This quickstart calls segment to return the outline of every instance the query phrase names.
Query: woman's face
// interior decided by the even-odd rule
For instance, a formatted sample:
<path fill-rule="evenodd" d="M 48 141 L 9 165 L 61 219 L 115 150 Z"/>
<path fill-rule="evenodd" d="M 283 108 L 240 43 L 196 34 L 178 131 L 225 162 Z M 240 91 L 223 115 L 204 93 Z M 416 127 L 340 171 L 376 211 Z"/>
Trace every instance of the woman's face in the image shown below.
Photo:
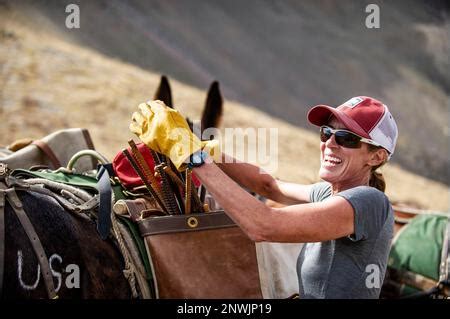
<path fill-rule="evenodd" d="M 370 152 L 366 143 L 362 143 L 362 147 L 354 149 L 342 147 L 336 143 L 334 134 L 325 142 L 321 142 L 320 146 L 321 152 L 321 165 L 319 173 L 320 178 L 332 184 L 336 184 L 340 185 L 353 187 L 357 185 L 362 185 L 367 182 L 370 175 L 371 163 L 373 166 L 373 152 Z M 328 124 L 330 126 L 335 129 L 345 129 L 345 126 L 338 120 L 334 117 L 332 117 Z"/>

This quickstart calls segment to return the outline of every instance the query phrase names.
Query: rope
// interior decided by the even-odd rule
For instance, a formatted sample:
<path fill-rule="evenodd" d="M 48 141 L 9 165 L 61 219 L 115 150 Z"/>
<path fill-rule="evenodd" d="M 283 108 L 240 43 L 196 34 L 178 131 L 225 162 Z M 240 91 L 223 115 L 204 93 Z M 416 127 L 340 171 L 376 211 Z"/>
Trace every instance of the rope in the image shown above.
<path fill-rule="evenodd" d="M 123 273 L 128 282 L 130 286 L 133 298 L 138 298 L 138 293 L 136 287 L 136 275 L 135 277 L 136 270 L 134 265 L 131 260 L 130 255 L 128 251 L 125 246 L 124 240 L 118 226 L 118 222 L 113 212 L 111 216 L 112 227 L 114 236 L 117 241 L 120 250 L 124 259 L 125 265 L 125 269 L 124 267 Z"/>
<path fill-rule="evenodd" d="M 46 186 L 57 191 L 66 190 L 84 201 L 88 201 L 93 197 L 89 193 L 83 190 L 63 183 L 51 181 L 46 179 L 40 178 L 31 178 L 26 180 L 27 183 L 31 185 L 37 184 L 41 184 Z"/>
<path fill-rule="evenodd" d="M 111 223 L 114 237 L 118 244 L 120 250 L 124 259 L 125 265 L 123 273 L 129 284 L 133 298 L 138 298 L 139 296 L 136 286 L 136 279 L 143 299 L 151 299 L 151 294 L 145 278 L 138 269 L 142 271 L 145 267 L 141 263 L 137 249 L 131 237 L 125 227 L 120 227 L 121 225 L 118 221 L 113 210 L 111 212 Z M 112 193 L 112 207 L 114 207 L 115 197 L 114 193 Z M 127 249 L 127 242 L 129 247 Z"/>
<path fill-rule="evenodd" d="M 85 202 L 84 204 L 77 206 L 70 202 L 62 196 L 49 189 L 45 188 L 38 184 L 33 185 L 29 185 L 27 188 L 22 185 L 13 187 L 17 190 L 21 190 L 34 192 L 46 195 L 56 200 L 62 207 L 75 215 L 75 216 L 84 218 L 89 219 L 84 213 L 91 210 L 97 206 L 98 204 L 97 198 L 95 196 L 91 198 L 91 200 Z M 83 206 L 88 203 L 91 205 L 85 207 Z"/>
<path fill-rule="evenodd" d="M 119 222 L 118 225 L 120 231 L 122 235 L 127 248 L 130 254 L 132 262 L 134 266 L 137 271 L 135 274 L 141 295 L 142 299 L 148 299 L 152 298 L 147 280 L 145 268 L 140 256 L 140 252 L 138 250 L 135 243 L 126 226 Z"/>

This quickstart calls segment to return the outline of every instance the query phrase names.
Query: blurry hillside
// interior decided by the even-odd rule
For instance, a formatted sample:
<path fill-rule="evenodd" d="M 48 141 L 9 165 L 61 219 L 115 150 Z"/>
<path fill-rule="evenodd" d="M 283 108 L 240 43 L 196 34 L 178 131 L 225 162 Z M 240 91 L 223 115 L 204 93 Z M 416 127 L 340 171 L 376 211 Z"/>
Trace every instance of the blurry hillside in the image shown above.
<path fill-rule="evenodd" d="M 227 98 L 251 105 L 278 118 L 311 130 L 305 119 L 308 108 L 319 103 L 337 105 L 355 95 L 371 95 L 387 103 L 398 122 L 400 132 L 399 145 L 394 161 L 407 169 L 442 182 L 449 184 L 449 103 L 450 85 L 449 36 L 450 22 L 448 1 L 434 0 L 359 1 L 343 0 L 300 1 L 296 0 L 205 1 L 127 0 L 39 1 L 3 0 L 2 11 L 20 23 L 122 60 L 156 73 L 164 73 L 185 83 L 204 89 L 214 79 L 219 80 Z M 81 12 L 81 29 L 65 29 L 65 6 L 69 3 L 79 3 Z M 368 3 L 378 3 L 381 13 L 381 29 L 367 29 L 364 23 L 367 15 L 365 8 Z"/>
<path fill-rule="evenodd" d="M 43 30 L 29 27 L 0 14 L 0 145 L 5 145 L 17 139 L 26 137 L 39 138 L 56 130 L 71 127 L 86 127 L 91 132 L 96 148 L 110 159 L 127 145 L 127 140 L 132 136 L 128 130 L 131 113 L 139 103 L 152 97 L 159 81 L 159 73 L 146 71 L 136 66 L 113 59 L 90 49 L 68 43 L 64 40 Z M 249 106 L 228 99 L 225 92 L 225 110 L 223 127 L 276 127 L 279 131 L 279 161 L 276 176 L 285 180 L 310 183 L 318 180 L 319 156 L 319 143 L 317 134 L 282 121 Z M 417 205 L 423 208 L 448 211 L 449 207 L 449 194 L 447 186 L 416 175 L 405 170 L 394 164 L 389 164 L 383 169 L 388 185 L 387 192 L 391 199 Z M 204 102 L 206 85 L 200 89 L 171 79 L 175 106 L 192 119 L 199 118 Z"/>

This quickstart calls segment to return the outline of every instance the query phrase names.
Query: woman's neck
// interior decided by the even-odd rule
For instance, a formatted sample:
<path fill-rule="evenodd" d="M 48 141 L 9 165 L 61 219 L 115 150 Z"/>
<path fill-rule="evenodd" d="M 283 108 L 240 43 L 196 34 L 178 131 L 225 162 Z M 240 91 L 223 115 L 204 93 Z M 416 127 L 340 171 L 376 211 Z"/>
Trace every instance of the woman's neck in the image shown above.
<path fill-rule="evenodd" d="M 348 180 L 336 182 L 331 184 L 332 188 L 332 195 L 334 195 L 345 190 L 353 188 L 359 186 L 368 186 L 369 184 L 370 179 L 370 175 L 358 178 L 353 178 Z"/>

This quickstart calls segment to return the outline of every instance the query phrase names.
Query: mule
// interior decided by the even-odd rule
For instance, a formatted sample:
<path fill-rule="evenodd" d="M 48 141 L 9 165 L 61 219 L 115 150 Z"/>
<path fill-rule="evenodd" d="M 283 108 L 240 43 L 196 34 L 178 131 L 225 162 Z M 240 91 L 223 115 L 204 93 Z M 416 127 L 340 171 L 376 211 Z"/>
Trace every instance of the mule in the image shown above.
<path fill-rule="evenodd" d="M 62 298 L 89 298 L 128 299 L 132 297 L 132 291 L 123 273 L 124 263 L 121 253 L 113 239 L 102 240 L 97 233 L 95 221 L 88 218 L 82 218 L 69 212 L 52 197 L 37 192 L 18 190 L 16 193 L 42 245 L 50 271 L 57 297 Z M 0 222 L 4 221 L 4 241 L 0 238 L 0 243 L 4 248 L 4 256 L 0 260 L 3 264 L 3 281 L 1 287 L 1 299 L 22 299 L 26 298 L 35 299 L 48 298 L 49 294 L 44 281 L 43 270 L 34 251 L 30 240 L 20 222 L 10 202 L 6 200 Z M 222 113 L 222 100 L 218 83 L 214 82 L 210 87 L 202 118 L 202 125 L 217 125 Z M 163 76 L 154 98 L 161 100 L 173 107 L 170 87 L 167 78 Z M 4 189 L 0 189 L 1 195 L 5 194 Z"/>

